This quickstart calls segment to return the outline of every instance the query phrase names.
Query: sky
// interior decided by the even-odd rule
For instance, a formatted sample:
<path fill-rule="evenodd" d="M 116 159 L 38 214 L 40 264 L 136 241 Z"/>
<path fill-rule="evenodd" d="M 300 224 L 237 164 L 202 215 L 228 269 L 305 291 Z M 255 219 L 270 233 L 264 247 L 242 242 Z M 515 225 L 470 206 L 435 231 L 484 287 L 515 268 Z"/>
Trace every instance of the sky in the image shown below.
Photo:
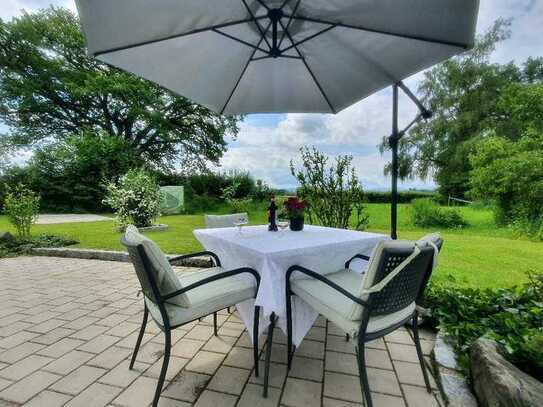
<path fill-rule="evenodd" d="M 296 162 L 300 147 L 313 145 L 333 159 L 340 154 L 353 155 L 353 163 L 364 188 L 370 190 L 389 189 L 390 179 L 383 174 L 383 168 L 390 159 L 389 154 L 380 155 L 378 146 L 382 138 L 390 134 L 392 93 L 389 87 L 355 104 L 335 115 L 319 114 L 249 115 L 240 125 L 240 131 L 236 138 L 228 137 L 228 149 L 221 161 L 220 170 L 248 170 L 255 178 L 262 179 L 271 186 L 290 189 L 296 186 L 295 180 L 290 173 L 289 166 L 291 158 Z M 543 0 L 481 0 L 477 29 L 477 33 L 483 33 L 499 18 L 512 19 L 512 37 L 499 45 L 492 57 L 493 61 L 503 63 L 514 61 L 520 64 L 530 56 L 543 56 L 541 37 L 543 33 Z M 31 11 L 46 7 L 50 4 L 67 7 L 75 11 L 74 0 L 1 0 L 0 18 L 7 19 L 20 14 L 22 10 Z M 400 125 L 408 123 L 417 113 L 415 106 L 400 92 L 399 113 Z M 432 179 L 416 179 L 400 182 L 400 189 L 435 187 Z M 414 92 L 422 76 L 420 72 L 404 81 Z M 26 153 L 18 159 L 23 160 L 30 153 Z"/>

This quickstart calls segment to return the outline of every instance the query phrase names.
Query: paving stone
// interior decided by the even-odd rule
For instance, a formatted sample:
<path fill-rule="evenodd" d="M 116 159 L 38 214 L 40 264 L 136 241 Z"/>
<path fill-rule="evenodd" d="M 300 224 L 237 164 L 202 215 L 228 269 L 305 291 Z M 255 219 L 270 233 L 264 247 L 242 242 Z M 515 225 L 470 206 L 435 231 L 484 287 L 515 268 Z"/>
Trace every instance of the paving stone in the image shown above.
<path fill-rule="evenodd" d="M 245 326 L 242 324 L 227 322 L 225 322 L 218 331 L 218 334 L 221 335 L 230 336 L 238 338 L 242 333 L 245 329 Z"/>
<path fill-rule="evenodd" d="M 6 388 L 0 392 L 0 399 L 4 399 L 8 401 L 12 401 L 18 403 L 24 403 L 61 378 L 61 376 L 46 372 L 41 371 L 37 371 Z"/>
<path fill-rule="evenodd" d="M 37 355 L 30 355 L 25 358 L 1 370 L 0 371 L 0 377 L 10 380 L 16 381 L 21 379 L 31 373 L 39 369 L 50 362 L 54 359 L 41 356 Z"/>
<path fill-rule="evenodd" d="M 281 401 L 281 403 L 294 407 L 299 407 L 316 406 L 320 404 L 322 384 L 305 380 L 290 378 L 287 379 Z"/>
<path fill-rule="evenodd" d="M 126 321 L 124 321 L 119 324 L 111 328 L 107 331 L 105 333 L 106 335 L 117 336 L 124 338 L 133 332 L 137 330 L 139 330 L 140 326 L 139 324 L 133 323 Z"/>
<path fill-rule="evenodd" d="M 180 358 L 175 356 L 170 356 L 169 361 L 168 367 L 166 375 L 166 381 L 174 380 L 173 379 L 185 366 L 189 360 L 184 358 Z M 161 358 L 154 363 L 151 367 L 144 372 L 144 375 L 158 379 L 163 363 L 163 359 Z"/>
<path fill-rule="evenodd" d="M 322 382 L 323 378 L 323 361 L 299 356 L 294 356 L 292 362 L 291 368 L 288 374 L 290 378 L 291 377 L 312 380 Z"/>
<path fill-rule="evenodd" d="M 13 382 L 9 380 L 0 378 L 0 391 L 6 388 L 12 384 L 13 384 Z"/>
<path fill-rule="evenodd" d="M 355 376 L 348 375 L 330 372 L 325 372 L 323 395 L 332 398 L 361 403 L 362 401 L 362 397 L 359 378 Z"/>
<path fill-rule="evenodd" d="M 125 359 L 133 353 L 129 349 L 120 347 L 112 346 L 90 360 L 87 364 L 93 366 L 102 367 L 100 368 L 110 369 L 116 366 L 120 362 Z"/>
<path fill-rule="evenodd" d="M 61 326 L 66 323 L 66 321 L 58 319 L 51 319 L 47 321 L 37 325 L 32 326 L 26 329 L 32 332 L 36 332 L 42 334 L 46 333 L 56 328 Z"/>
<path fill-rule="evenodd" d="M 79 393 L 106 373 L 107 370 L 89 366 L 81 366 L 54 384 L 50 389 L 60 392 L 75 395 Z"/>
<path fill-rule="evenodd" d="M 391 342 L 405 344 L 410 345 L 414 345 L 413 339 L 409 333 L 406 329 L 397 329 L 397 330 L 385 336 L 384 338 L 386 342 Z"/>
<path fill-rule="evenodd" d="M 390 358 L 387 351 L 385 350 L 366 348 L 365 351 L 366 366 L 378 368 L 383 369 L 392 370 L 393 368 Z M 358 375 L 358 369 L 356 373 Z"/>
<path fill-rule="evenodd" d="M 355 346 L 352 341 L 347 342 L 344 337 L 329 335 L 328 334 L 326 344 L 326 349 L 334 351 L 355 354 Z"/>
<path fill-rule="evenodd" d="M 309 331 L 305 337 L 304 339 L 314 340 L 324 342 L 326 337 L 326 329 L 323 327 L 313 326 Z"/>
<path fill-rule="evenodd" d="M 268 389 L 268 394 L 267 398 L 263 398 L 263 386 L 252 384 L 248 384 L 243 391 L 243 392 L 236 407 L 276 407 L 280 401 L 281 391 L 278 389 L 270 387 Z"/>
<path fill-rule="evenodd" d="M 111 329 L 109 327 L 97 325 L 92 324 L 78 331 L 71 335 L 70 336 L 70 337 L 78 339 L 87 340 L 89 340 L 94 338 L 103 333 L 109 329 Z"/>
<path fill-rule="evenodd" d="M 273 363 L 270 363 L 269 383 L 268 381 L 269 387 L 274 387 L 281 388 L 285 381 L 287 373 L 287 369 L 286 365 Z M 264 384 L 264 374 L 265 364 L 263 361 L 259 361 L 259 377 L 256 378 L 254 370 L 253 370 L 249 379 L 249 383 Z"/>
<path fill-rule="evenodd" d="M 405 394 L 408 406 L 410 406 L 441 407 L 432 393 L 428 393 L 425 388 L 415 386 L 403 385 L 402 384 L 402 388 Z"/>
<path fill-rule="evenodd" d="M 60 407 L 65 405 L 72 397 L 68 395 L 63 394 L 47 390 L 44 390 L 33 398 L 28 402 L 24 404 L 24 407 Z"/>
<path fill-rule="evenodd" d="M 304 339 L 300 345 L 296 350 L 296 355 L 301 356 L 319 359 L 324 359 L 324 343 L 316 341 L 308 340 Z"/>
<path fill-rule="evenodd" d="M 328 397 L 323 397 L 323 407 L 362 407 L 362 403 L 357 403 L 349 402 L 341 400 L 326 398 Z M 379 406 L 374 406 L 377 407 Z"/>
<path fill-rule="evenodd" d="M 34 353 L 44 348 L 45 346 L 40 344 L 36 344 L 31 342 L 26 342 L 0 353 L 0 362 L 10 363 L 10 364 L 22 359 L 29 355 Z"/>
<path fill-rule="evenodd" d="M 221 366 L 213 377 L 207 387 L 208 389 L 212 390 L 236 395 L 240 395 L 250 374 L 249 370 L 225 366 Z"/>
<path fill-rule="evenodd" d="M 285 345 L 274 343 L 272 347 L 271 355 L 270 360 L 273 362 L 286 364 L 287 362 L 287 348 Z M 266 346 L 263 352 L 261 353 L 260 358 L 262 360 L 266 359 L 265 358 L 267 343 Z"/>
<path fill-rule="evenodd" d="M 356 357 L 356 355 L 328 351 L 326 352 L 325 369 L 328 371 L 351 374 L 352 375 L 358 375 L 358 367 Z"/>
<path fill-rule="evenodd" d="M 205 390 L 200 396 L 194 406 L 195 407 L 234 407 L 237 401 L 237 396 L 229 395 L 208 390 Z"/>
<path fill-rule="evenodd" d="M 63 338 L 57 342 L 39 351 L 38 354 L 55 358 L 59 358 L 59 357 L 84 344 L 84 341 L 70 338 Z"/>
<path fill-rule="evenodd" d="M 393 343 L 388 343 L 388 348 L 391 356 L 393 360 L 405 361 L 414 363 L 418 363 L 418 357 L 416 351 L 415 345 L 408 345 Z"/>
<path fill-rule="evenodd" d="M 119 387 L 127 387 L 146 370 L 151 366 L 146 364 L 136 361 L 132 370 L 129 369 L 129 360 L 126 360 L 118 365 L 103 376 L 98 379 L 99 382 Z"/>
<path fill-rule="evenodd" d="M 192 404 L 190 403 L 166 397 L 162 395 L 159 402 L 159 406 L 162 407 L 192 407 Z"/>
<path fill-rule="evenodd" d="M 373 404 L 374 402 L 374 407 L 406 407 L 406 405 L 403 398 L 401 397 L 394 396 L 377 393 L 371 393 Z M 424 407 L 428 406 L 425 404 L 410 404 L 410 407 L 417 407 L 419 406 Z"/>
<path fill-rule="evenodd" d="M 191 359 L 202 347 L 206 342 L 183 338 L 174 345 L 171 350 L 171 354 L 177 356 Z"/>
<path fill-rule="evenodd" d="M 198 373 L 213 374 L 217 369 L 223 360 L 224 359 L 224 355 L 212 352 L 200 351 L 194 357 L 186 366 L 187 370 L 198 372 Z"/>
<path fill-rule="evenodd" d="M 189 331 L 184 337 L 189 339 L 193 339 L 197 340 L 206 341 L 212 337 L 214 333 L 213 328 L 212 326 L 202 325 L 197 325 Z"/>
<path fill-rule="evenodd" d="M 117 397 L 113 400 L 113 404 L 128 407 L 139 407 L 148 405 L 153 399 L 156 390 L 157 382 L 155 379 L 143 376 L 140 376 Z"/>
<path fill-rule="evenodd" d="M 401 392 L 399 384 L 397 380 L 396 376 L 393 371 L 378 369 L 371 368 L 367 368 L 369 382 L 371 391 L 388 394 L 401 396 Z"/>
<path fill-rule="evenodd" d="M 137 342 L 138 332 L 136 331 L 129 335 L 123 339 L 116 343 L 116 346 L 129 348 L 131 350 L 135 348 L 136 340 Z M 145 333 L 143 336 L 142 341 L 140 346 L 143 346 L 148 342 L 154 338 L 154 335 L 149 333 Z"/>
<path fill-rule="evenodd" d="M 119 341 L 118 337 L 106 335 L 100 335 L 89 341 L 78 348 L 80 350 L 91 353 L 100 353 L 112 345 Z"/>
<path fill-rule="evenodd" d="M 202 349 L 208 351 L 227 354 L 233 347 L 236 340 L 235 338 L 226 336 L 212 336 Z"/>
<path fill-rule="evenodd" d="M 95 356 L 95 355 L 90 353 L 74 350 L 65 354 L 61 357 L 52 362 L 42 369 L 58 374 L 65 375 L 82 365 Z"/>
<path fill-rule="evenodd" d="M 419 363 L 402 362 L 398 361 L 393 361 L 395 369 L 397 373 L 400 383 L 404 384 L 408 384 L 420 386 L 425 386 L 424 378 L 423 373 L 421 367 Z M 435 382 L 431 376 L 428 371 L 431 387 L 436 388 Z"/>
<path fill-rule="evenodd" d="M 120 393 L 122 389 L 119 388 L 98 383 L 94 383 L 66 404 L 65 407 L 104 407 L 116 397 Z"/>
<path fill-rule="evenodd" d="M 38 333 L 30 332 L 22 330 L 16 333 L 6 337 L 0 340 L 0 348 L 9 349 L 26 342 L 40 335 Z"/>
<path fill-rule="evenodd" d="M 162 395 L 176 399 L 193 403 L 199 396 L 206 386 L 210 379 L 210 376 L 193 372 L 183 371 L 169 384 L 163 392 Z"/>
<path fill-rule="evenodd" d="M 48 332 L 49 333 L 44 334 L 32 339 L 32 343 L 33 342 L 45 345 L 50 345 L 70 335 L 76 331 L 62 327 L 58 327 L 53 330 Z"/>
<path fill-rule="evenodd" d="M 242 368 L 248 369 L 252 369 L 254 366 L 254 358 L 252 349 L 238 347 L 234 347 L 228 355 L 224 361 L 224 365 Z"/>

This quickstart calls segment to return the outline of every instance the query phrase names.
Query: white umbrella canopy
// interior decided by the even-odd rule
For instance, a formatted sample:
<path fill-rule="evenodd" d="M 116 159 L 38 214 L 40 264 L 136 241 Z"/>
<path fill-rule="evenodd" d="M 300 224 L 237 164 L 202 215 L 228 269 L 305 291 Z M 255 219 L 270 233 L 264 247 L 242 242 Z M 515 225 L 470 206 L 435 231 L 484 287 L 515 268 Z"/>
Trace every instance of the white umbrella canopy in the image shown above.
<path fill-rule="evenodd" d="M 379 90 L 472 47 L 478 10 L 478 0 L 186 0 L 76 0 L 89 52 L 99 60 L 146 78 L 217 112 L 226 114 L 294 112 L 335 113 Z"/>

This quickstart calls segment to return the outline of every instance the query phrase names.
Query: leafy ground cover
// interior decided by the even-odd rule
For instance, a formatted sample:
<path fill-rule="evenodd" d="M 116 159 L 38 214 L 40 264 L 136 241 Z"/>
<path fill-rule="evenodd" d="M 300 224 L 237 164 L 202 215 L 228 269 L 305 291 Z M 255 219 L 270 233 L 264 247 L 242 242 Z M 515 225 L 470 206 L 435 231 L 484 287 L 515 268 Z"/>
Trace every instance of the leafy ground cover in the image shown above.
<path fill-rule="evenodd" d="M 440 258 L 440 265 L 434 276 L 435 282 L 443 282 L 451 286 L 482 288 L 510 287 L 527 281 L 527 271 L 543 271 L 543 243 L 516 237 L 513 230 L 495 227 L 491 210 L 463 207 L 459 209 L 469 224 L 466 228 L 441 230 L 445 240 L 445 245 Z M 115 250 L 123 250 L 120 241 L 120 233 L 116 230 L 114 222 L 90 222 L 47 225 L 33 225 L 32 234 L 49 234 L 60 235 L 79 241 L 78 247 Z M 153 239 L 168 253 L 185 253 L 202 249 L 192 233 L 194 229 L 204 227 L 203 213 L 193 215 L 176 215 L 159 218 L 159 222 L 169 224 L 169 230 L 164 232 L 150 232 L 146 234 Z M 370 221 L 367 231 L 389 233 L 389 204 L 366 204 Z M 399 238 L 416 238 L 435 230 L 416 227 L 411 224 L 409 213 L 410 207 L 406 204 L 399 206 Z M 252 224 L 262 224 L 267 221 L 264 207 L 252 206 L 249 215 Z M 0 216 L 0 229 L 13 231 L 5 216 Z M 214 213 L 227 213 L 228 208 L 220 208 Z"/>

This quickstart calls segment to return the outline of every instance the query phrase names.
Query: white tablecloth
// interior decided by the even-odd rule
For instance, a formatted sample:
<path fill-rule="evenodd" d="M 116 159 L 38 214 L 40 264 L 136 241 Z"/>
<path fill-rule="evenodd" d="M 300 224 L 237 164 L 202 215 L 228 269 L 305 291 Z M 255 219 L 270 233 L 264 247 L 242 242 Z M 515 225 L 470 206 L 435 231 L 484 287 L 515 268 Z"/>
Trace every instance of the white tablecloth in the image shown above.
<path fill-rule="evenodd" d="M 299 265 L 323 274 L 337 271 L 344 268 L 345 262 L 356 254 L 370 255 L 372 250 L 380 240 L 389 239 L 387 235 L 306 225 L 302 231 L 294 232 L 290 230 L 271 232 L 264 226 L 244 226 L 241 232 L 236 228 L 204 229 L 194 230 L 194 235 L 206 249 L 219 255 L 223 268 L 228 270 L 241 267 L 249 267 L 258 271 L 261 277 L 260 288 L 257 295 L 256 304 L 261 306 L 260 332 L 266 328 L 272 311 L 279 317 L 278 326 L 286 333 L 285 275 L 288 268 L 293 265 Z M 298 346 L 319 315 L 297 297 L 293 297 L 293 343 Z M 237 305 L 238 310 L 248 329 L 249 334 L 252 335 L 252 327 L 254 299 Z"/>

